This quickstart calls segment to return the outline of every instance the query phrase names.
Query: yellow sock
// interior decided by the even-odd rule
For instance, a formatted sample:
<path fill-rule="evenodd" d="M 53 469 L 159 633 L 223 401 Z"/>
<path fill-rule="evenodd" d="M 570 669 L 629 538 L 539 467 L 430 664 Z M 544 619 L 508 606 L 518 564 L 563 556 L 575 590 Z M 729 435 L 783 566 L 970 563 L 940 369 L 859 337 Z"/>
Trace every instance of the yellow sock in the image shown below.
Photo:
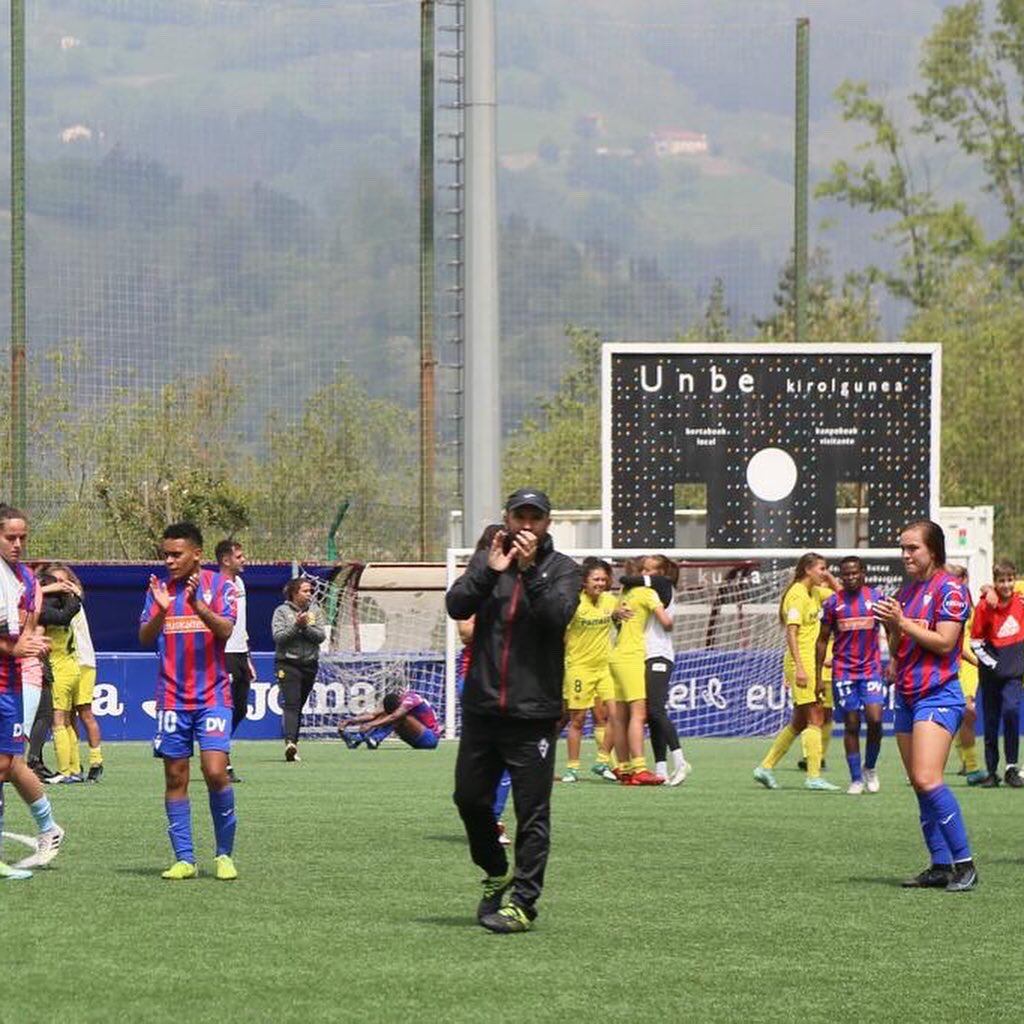
<path fill-rule="evenodd" d="M 578 771 L 580 770 L 580 759 L 574 760 L 567 760 L 567 769 Z"/>
<path fill-rule="evenodd" d="M 71 773 L 71 762 L 70 743 L 66 727 L 55 727 L 53 729 L 53 735 L 56 758 L 57 771 L 61 774 L 66 775 Z"/>
<path fill-rule="evenodd" d="M 802 737 L 803 748 L 806 752 L 807 768 L 807 775 L 809 779 L 820 777 L 822 756 L 822 731 L 819 726 L 809 725 L 803 730 Z"/>
<path fill-rule="evenodd" d="M 777 735 L 769 751 L 761 763 L 761 767 L 769 770 L 773 769 L 790 748 L 797 735 L 789 723 Z"/>
<path fill-rule="evenodd" d="M 833 727 L 831 722 L 827 722 L 821 729 L 821 755 L 822 763 L 825 763 L 827 756 L 827 751 L 832 737 Z"/>
<path fill-rule="evenodd" d="M 71 726 L 66 726 L 69 743 L 69 750 L 71 773 L 76 774 L 81 774 L 81 765 L 78 736 L 76 730 Z"/>
<path fill-rule="evenodd" d="M 103 764 L 103 760 L 102 747 L 98 745 L 95 747 L 89 747 L 89 766 L 92 767 L 98 766 Z"/>
<path fill-rule="evenodd" d="M 962 746 L 961 751 L 964 769 L 968 772 L 973 772 L 979 770 L 979 764 L 976 746 L 973 742 L 970 746 Z"/>
<path fill-rule="evenodd" d="M 597 747 L 597 751 L 596 762 L 600 764 L 607 764 L 610 759 L 608 754 L 603 751 L 606 734 L 606 726 L 594 726 L 594 736 Z"/>
<path fill-rule="evenodd" d="M 647 767 L 646 759 L 644 755 L 640 755 L 631 759 L 629 765 L 629 770 L 634 773 L 645 771 Z"/>

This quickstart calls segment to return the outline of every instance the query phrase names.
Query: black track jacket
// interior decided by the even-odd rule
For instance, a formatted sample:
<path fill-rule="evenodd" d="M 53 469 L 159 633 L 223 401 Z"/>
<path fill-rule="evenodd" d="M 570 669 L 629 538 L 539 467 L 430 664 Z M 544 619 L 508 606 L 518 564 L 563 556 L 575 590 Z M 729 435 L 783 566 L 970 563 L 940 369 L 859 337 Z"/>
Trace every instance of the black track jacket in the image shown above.
<path fill-rule="evenodd" d="M 459 621 L 475 615 L 470 666 L 462 697 L 465 711 L 485 715 L 501 714 L 524 719 L 553 719 L 561 717 L 564 670 L 564 633 L 578 606 L 580 587 L 580 570 L 572 559 L 555 551 L 549 535 L 540 544 L 534 565 L 520 574 L 515 561 L 501 574 L 488 567 L 488 550 L 475 553 L 465 572 L 446 593 L 447 614 Z"/>

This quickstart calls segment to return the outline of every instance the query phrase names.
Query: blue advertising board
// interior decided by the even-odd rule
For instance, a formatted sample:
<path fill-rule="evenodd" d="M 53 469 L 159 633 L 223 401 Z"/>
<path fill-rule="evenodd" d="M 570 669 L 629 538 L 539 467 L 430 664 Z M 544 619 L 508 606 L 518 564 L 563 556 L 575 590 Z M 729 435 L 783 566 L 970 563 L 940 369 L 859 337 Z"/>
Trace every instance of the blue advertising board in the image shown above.
<path fill-rule="evenodd" d="M 790 696 L 781 679 L 778 651 L 713 651 L 705 650 L 678 652 L 667 700 L 668 711 L 682 737 L 766 735 L 775 732 L 789 716 Z M 151 739 L 155 718 L 156 657 L 152 653 L 124 652 L 99 654 L 94 708 L 106 741 Z M 324 665 L 305 712 L 328 722 L 347 712 L 357 713 L 371 709 L 377 697 L 373 679 L 380 677 L 381 660 L 371 655 L 356 655 Z M 247 718 L 235 735 L 240 739 L 278 739 L 281 735 L 281 707 L 271 651 L 252 655 L 257 677 L 251 688 Z M 442 718 L 444 709 L 444 658 L 442 652 L 385 656 L 389 662 L 402 659 L 401 682 L 426 696 Z M 892 696 L 890 691 L 885 710 L 885 723 L 891 725 Z"/>

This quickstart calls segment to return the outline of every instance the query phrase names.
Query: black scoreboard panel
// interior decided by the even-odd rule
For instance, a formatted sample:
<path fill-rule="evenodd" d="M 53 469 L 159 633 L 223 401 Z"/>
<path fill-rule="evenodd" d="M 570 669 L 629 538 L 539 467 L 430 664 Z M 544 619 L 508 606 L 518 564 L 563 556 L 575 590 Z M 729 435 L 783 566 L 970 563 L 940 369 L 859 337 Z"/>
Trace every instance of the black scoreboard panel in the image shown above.
<path fill-rule="evenodd" d="M 614 547 L 674 546 L 674 489 L 677 484 L 704 483 L 707 495 L 707 547 L 834 547 L 838 484 L 867 484 L 869 547 L 893 547 L 900 527 L 910 520 L 929 516 L 938 499 L 931 493 L 938 457 L 933 402 L 939 373 L 937 351 L 930 348 L 830 346 L 828 350 L 805 347 L 758 346 L 754 350 L 633 346 L 614 346 L 606 363 L 606 413 L 610 420 L 610 512 Z"/>

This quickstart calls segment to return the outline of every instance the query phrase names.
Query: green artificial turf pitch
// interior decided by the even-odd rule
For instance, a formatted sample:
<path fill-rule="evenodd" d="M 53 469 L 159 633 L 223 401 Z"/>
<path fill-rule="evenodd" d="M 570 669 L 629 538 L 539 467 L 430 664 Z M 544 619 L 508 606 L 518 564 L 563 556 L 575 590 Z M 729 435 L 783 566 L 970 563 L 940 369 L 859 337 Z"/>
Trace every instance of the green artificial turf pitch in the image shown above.
<path fill-rule="evenodd" d="M 1024 911 L 1024 793 L 969 790 L 953 775 L 979 863 L 981 886 L 971 894 L 900 890 L 898 881 L 926 865 L 914 799 L 887 738 L 880 764 L 883 792 L 872 797 L 805 792 L 793 750 L 778 773 L 783 789 L 770 793 L 754 783 L 750 773 L 768 740 L 709 740 L 685 744 L 695 772 L 681 788 L 625 788 L 597 780 L 554 786 L 552 851 L 539 919 L 529 935 L 492 936 L 474 923 L 479 884 L 450 795 L 455 746 L 420 753 L 399 747 L 351 751 L 336 743 L 303 743 L 301 764 L 285 764 L 278 743 L 238 743 L 238 882 L 213 880 L 211 830 L 203 782 L 193 785 L 193 816 L 202 876 L 173 884 L 158 877 L 172 859 L 165 833 L 160 769 L 143 744 L 109 745 L 103 783 L 49 789 L 68 842 L 52 867 L 26 882 L 0 884 L 3 938 L 0 1021 L 15 1022 L 442 1020 L 591 1021 L 952 1021 L 1012 1019 L 1024 994 L 1014 951 Z M 8 791 L 6 830 L 33 832 L 21 800 Z M 846 784 L 840 739 L 830 749 L 831 779 Z"/>

